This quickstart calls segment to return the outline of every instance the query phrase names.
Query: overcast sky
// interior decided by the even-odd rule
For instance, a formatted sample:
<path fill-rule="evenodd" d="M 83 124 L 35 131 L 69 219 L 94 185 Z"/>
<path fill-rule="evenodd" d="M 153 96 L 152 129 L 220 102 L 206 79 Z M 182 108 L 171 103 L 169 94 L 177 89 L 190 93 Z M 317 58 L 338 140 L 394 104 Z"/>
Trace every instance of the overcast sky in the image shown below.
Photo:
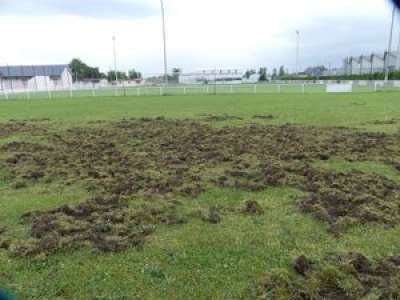
<path fill-rule="evenodd" d="M 386 0 L 337 0 L 333 1 L 311 0 L 200 0 L 164 0 L 167 16 L 168 54 L 170 67 L 181 67 L 185 72 L 206 68 L 257 68 L 264 65 L 270 69 L 275 66 L 284 65 L 291 70 L 295 68 L 296 30 L 301 31 L 301 67 L 319 64 L 338 66 L 345 56 L 383 52 L 387 46 L 392 8 Z M 73 57 L 77 57 L 94 66 L 98 66 L 105 72 L 113 66 L 112 50 L 112 35 L 117 36 L 118 67 L 125 71 L 133 67 L 145 73 L 157 73 L 163 71 L 162 37 L 159 0 L 0 0 L 0 64 L 35 64 L 68 63 Z M 394 48 L 397 48 L 400 26 L 397 20 L 395 33 Z"/>

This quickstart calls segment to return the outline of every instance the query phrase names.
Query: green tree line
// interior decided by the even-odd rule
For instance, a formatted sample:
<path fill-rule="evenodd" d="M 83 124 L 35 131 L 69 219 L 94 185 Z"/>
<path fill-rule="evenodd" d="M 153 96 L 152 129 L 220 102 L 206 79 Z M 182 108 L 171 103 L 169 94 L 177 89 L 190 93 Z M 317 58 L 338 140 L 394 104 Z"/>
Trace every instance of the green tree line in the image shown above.
<path fill-rule="evenodd" d="M 73 78 L 74 82 L 77 81 L 94 80 L 106 79 L 110 81 L 116 81 L 116 73 L 118 76 L 118 80 L 129 80 L 127 79 L 133 80 L 142 79 L 142 74 L 134 69 L 131 69 L 128 73 L 119 71 L 115 72 L 116 71 L 109 71 L 107 74 L 100 72 L 98 67 L 93 67 L 89 66 L 81 60 L 77 58 L 71 60 L 69 65 Z"/>

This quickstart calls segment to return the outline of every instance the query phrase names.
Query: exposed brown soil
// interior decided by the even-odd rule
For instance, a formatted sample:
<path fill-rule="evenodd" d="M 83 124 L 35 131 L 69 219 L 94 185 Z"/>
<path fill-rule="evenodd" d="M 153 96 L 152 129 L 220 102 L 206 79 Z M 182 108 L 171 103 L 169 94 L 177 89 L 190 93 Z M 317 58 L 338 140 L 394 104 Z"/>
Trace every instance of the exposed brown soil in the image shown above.
<path fill-rule="evenodd" d="M 130 206 L 119 197 L 96 197 L 76 206 L 63 206 L 57 209 L 44 212 L 36 212 L 23 215 L 24 220 L 31 222 L 31 235 L 33 239 L 27 243 L 15 244 L 12 250 L 14 254 L 26 256 L 27 255 L 47 254 L 62 249 L 72 249 L 85 246 L 90 246 L 104 252 L 113 252 L 125 250 L 129 247 L 135 247 L 143 245 L 146 237 L 153 232 L 156 226 L 160 224 L 170 225 L 181 224 L 187 221 L 176 212 L 176 206 L 171 203 L 153 200 L 152 204 L 144 203 L 135 207 Z"/>
<path fill-rule="evenodd" d="M 270 120 L 271 120 L 275 118 L 273 115 L 255 115 L 254 114 L 253 119 Z"/>
<path fill-rule="evenodd" d="M 10 242 L 5 236 L 6 231 L 7 231 L 5 227 L 0 226 L 0 249 L 5 249 L 7 250 L 9 246 Z"/>
<path fill-rule="evenodd" d="M 34 213 L 27 219 L 31 221 L 33 242 L 28 251 L 22 247 L 21 253 L 51 252 L 57 249 L 87 245 L 106 251 L 120 250 L 135 245 L 140 245 L 149 231 L 140 229 L 142 225 L 173 224 L 183 223 L 182 217 L 177 212 L 177 197 L 194 198 L 212 185 L 258 191 L 273 186 L 290 186 L 309 192 L 309 196 L 297 200 L 302 210 L 330 224 L 332 232 L 340 233 L 353 223 L 379 223 L 394 225 L 400 223 L 399 184 L 382 177 L 356 172 L 345 174 L 311 168 L 313 162 L 339 156 L 351 161 L 370 160 L 393 164 L 400 161 L 400 145 L 398 135 L 359 132 L 343 128 L 320 128 L 289 125 L 277 126 L 254 125 L 242 127 L 229 127 L 217 128 L 189 120 L 170 120 L 160 117 L 155 119 L 146 118 L 123 121 L 90 127 L 75 128 L 56 133 L 37 127 L 42 143 L 12 142 L 0 146 L 0 166 L 6 169 L 14 179 L 14 186 L 19 189 L 36 182 L 62 182 L 66 184 L 83 183 L 90 192 L 98 197 L 87 201 L 79 206 L 44 212 Z M 142 217 L 152 215 L 153 199 L 160 199 L 169 209 L 157 213 L 148 221 L 136 224 L 134 228 L 130 220 L 138 208 L 132 210 L 127 203 L 136 199 L 146 199 L 147 207 L 141 211 Z M 110 215 L 128 214 L 117 228 L 110 222 L 112 228 L 100 234 L 94 229 L 96 223 L 107 223 L 105 218 Z M 9 125 L 1 127 L 9 135 L 31 125 Z M 246 203 L 245 211 L 259 213 L 261 209 L 254 203 Z M 72 232 L 59 225 L 64 222 L 73 227 Z M 105 248 L 102 243 L 105 239 L 112 245 L 110 249 Z M 121 236 L 120 226 L 131 233 Z M 40 234 L 42 226 L 46 234 Z"/>
<path fill-rule="evenodd" d="M 241 117 L 228 115 L 226 114 L 219 115 L 207 114 L 203 114 L 202 116 L 202 120 L 210 122 L 221 122 L 233 120 L 243 120 L 243 118 Z"/>
<path fill-rule="evenodd" d="M 245 203 L 243 209 L 242 207 L 242 211 L 243 213 L 252 214 L 263 214 L 264 212 L 263 208 L 260 205 L 257 201 L 253 200 L 247 200 Z"/>
<path fill-rule="evenodd" d="M 15 134 L 22 133 L 28 133 L 35 132 L 39 130 L 36 126 L 30 123 L 22 121 L 13 121 L 15 122 L 1 123 L 0 124 L 0 138 L 5 138 Z M 42 131 L 46 129 L 42 129 L 41 131 Z"/>
<path fill-rule="evenodd" d="M 210 207 L 208 211 L 209 212 L 203 213 L 202 218 L 203 220 L 212 224 L 216 224 L 221 222 L 222 218 L 220 213 L 217 207 Z"/>
<path fill-rule="evenodd" d="M 349 253 L 339 255 L 337 254 L 328 256 L 319 261 L 313 261 L 303 256 L 296 259 L 293 264 L 293 272 L 287 272 L 278 270 L 266 274 L 259 285 L 259 299 L 284 299 L 303 300 L 307 299 L 324 300 L 343 300 L 376 299 L 386 300 L 391 299 L 400 299 L 400 257 L 391 257 L 377 261 L 373 261 L 358 253 Z"/>
<path fill-rule="evenodd" d="M 400 122 L 400 119 L 398 118 L 390 118 L 392 119 L 380 120 L 375 120 L 367 123 L 365 124 L 378 125 L 392 125 L 396 124 Z"/>
<path fill-rule="evenodd" d="M 381 223 L 391 226 L 399 223 L 400 215 L 400 185 L 388 179 L 374 175 L 368 175 L 361 172 L 354 171 L 347 174 L 322 171 L 310 169 L 305 171 L 305 175 L 307 180 L 306 187 L 306 191 L 310 191 L 310 195 L 299 201 L 299 206 L 302 211 L 310 213 L 320 220 L 326 221 L 331 225 L 330 229 L 333 233 L 338 234 L 342 232 L 349 226 L 354 224 L 375 223 Z"/>

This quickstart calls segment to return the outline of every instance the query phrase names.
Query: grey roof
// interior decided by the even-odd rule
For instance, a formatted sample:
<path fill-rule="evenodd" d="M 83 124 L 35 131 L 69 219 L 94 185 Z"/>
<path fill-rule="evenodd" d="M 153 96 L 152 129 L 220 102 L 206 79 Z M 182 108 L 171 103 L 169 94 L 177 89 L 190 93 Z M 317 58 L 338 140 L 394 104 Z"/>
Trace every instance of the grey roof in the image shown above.
<path fill-rule="evenodd" d="M 68 65 L 37 65 L 35 66 L 0 66 L 0 77 L 24 77 L 45 76 L 61 76 L 65 69 L 68 68 Z"/>

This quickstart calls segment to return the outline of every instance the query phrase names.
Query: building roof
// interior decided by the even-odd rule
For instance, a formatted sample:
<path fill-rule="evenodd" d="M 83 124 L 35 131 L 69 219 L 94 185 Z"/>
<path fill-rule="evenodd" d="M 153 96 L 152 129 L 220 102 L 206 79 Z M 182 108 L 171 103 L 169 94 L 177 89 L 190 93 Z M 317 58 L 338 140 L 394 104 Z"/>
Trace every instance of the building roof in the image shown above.
<path fill-rule="evenodd" d="M 65 69 L 68 68 L 68 65 L 37 65 L 35 66 L 0 66 L 0 77 L 25 77 L 46 76 L 61 76 Z"/>

